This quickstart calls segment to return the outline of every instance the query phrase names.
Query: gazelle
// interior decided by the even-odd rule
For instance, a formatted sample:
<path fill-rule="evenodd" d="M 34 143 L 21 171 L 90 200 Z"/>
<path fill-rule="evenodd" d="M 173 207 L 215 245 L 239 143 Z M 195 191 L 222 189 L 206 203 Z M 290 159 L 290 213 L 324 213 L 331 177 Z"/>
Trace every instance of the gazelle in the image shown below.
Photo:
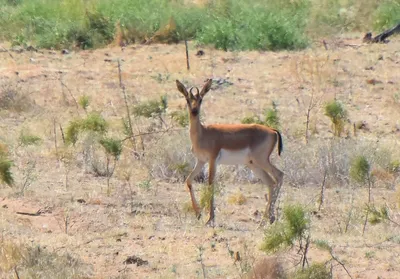
<path fill-rule="evenodd" d="M 209 163 L 209 184 L 212 189 L 212 196 L 210 202 L 210 211 L 207 225 L 214 221 L 214 191 L 213 184 L 218 164 L 233 165 L 243 164 L 248 166 L 253 172 L 258 177 L 268 186 L 268 196 L 266 209 L 264 217 L 269 217 L 270 223 L 275 222 L 274 206 L 281 186 L 283 181 L 283 172 L 270 163 L 269 157 L 278 142 L 278 154 L 280 155 L 283 147 L 281 134 L 278 131 L 269 127 L 257 124 L 215 124 L 204 126 L 200 121 L 200 111 L 203 98 L 210 89 L 212 84 L 212 79 L 208 79 L 200 92 L 197 87 L 190 87 L 189 93 L 186 88 L 180 81 L 176 80 L 176 84 L 178 89 L 184 96 L 186 100 L 190 118 L 189 127 L 190 137 L 192 145 L 192 151 L 197 160 L 194 168 L 187 178 L 185 182 L 189 191 L 193 208 L 197 217 L 201 216 L 200 209 L 194 195 L 192 184 L 193 180 L 200 172 L 205 164 Z M 194 88 L 197 90 L 196 95 L 192 92 Z"/>

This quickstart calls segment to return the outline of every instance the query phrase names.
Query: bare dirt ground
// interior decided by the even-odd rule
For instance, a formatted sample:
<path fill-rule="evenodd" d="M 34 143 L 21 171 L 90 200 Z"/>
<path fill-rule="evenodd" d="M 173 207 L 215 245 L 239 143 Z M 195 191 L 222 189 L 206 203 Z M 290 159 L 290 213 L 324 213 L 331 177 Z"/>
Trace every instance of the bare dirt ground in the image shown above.
<path fill-rule="evenodd" d="M 65 127 L 69 121 L 85 112 L 74 101 L 84 94 L 90 97 L 89 111 L 99 111 L 112 125 L 111 134 L 121 134 L 120 118 L 124 116 L 124 99 L 119 87 L 117 59 L 122 59 L 122 80 L 133 103 L 159 98 L 163 93 L 168 96 L 170 111 L 185 107 L 185 102 L 176 89 L 175 78 L 191 86 L 201 86 L 207 77 L 230 82 L 215 87 L 206 97 L 203 107 L 204 123 L 234 123 L 253 113 L 260 113 L 274 101 L 278 104 L 285 145 L 303 141 L 306 109 L 312 94 L 321 101 L 311 116 L 312 139 L 327 140 L 333 137 L 329 120 L 324 114 L 322 102 L 336 97 L 344 103 L 349 112 L 348 135 L 352 136 L 352 124 L 363 120 L 369 128 L 360 131 L 358 137 L 371 139 L 395 146 L 400 140 L 400 39 L 396 36 L 389 44 L 360 45 L 360 37 L 349 35 L 343 38 L 327 41 L 328 49 L 318 42 L 307 50 L 292 52 L 225 52 L 204 48 L 205 56 L 195 56 L 199 48 L 190 43 L 190 72 L 186 68 L 184 44 L 172 45 L 129 46 L 123 50 L 116 48 L 74 52 L 67 54 L 45 50 L 38 52 L 0 52 L 0 76 L 2 85 L 19 89 L 29 100 L 29 108 L 22 111 L 0 110 L 0 140 L 11 147 L 16 184 L 15 188 L 0 187 L 0 227 L 4 238 L 26 246 L 40 245 L 43 249 L 60 254 L 68 253 L 82 261 L 87 266 L 86 277 L 94 278 L 240 278 L 259 260 L 266 255 L 259 248 L 263 238 L 263 229 L 258 226 L 264 206 L 265 188 L 262 184 L 221 179 L 225 189 L 216 198 L 216 228 L 204 227 L 204 220 L 196 220 L 193 214 L 184 209 L 190 197 L 182 182 L 168 182 L 152 178 L 149 191 L 137 185 L 149 177 L 145 164 L 135 161 L 128 147 L 124 151 L 116 176 L 111 179 L 112 188 L 111 197 L 106 194 L 106 179 L 87 171 L 78 159 L 69 170 L 67 189 L 65 181 L 66 167 L 55 158 L 53 121 Z M 352 224 L 348 232 L 344 233 L 344 222 L 351 206 L 352 190 L 338 185 L 328 185 L 324 207 L 318 214 L 312 217 L 312 233 L 314 238 L 328 241 L 353 278 L 400 278 L 400 244 L 387 239 L 400 236 L 400 227 L 390 223 L 368 225 L 366 233 L 362 237 L 362 222 Z M 285 181 L 280 199 L 280 204 L 295 202 L 311 207 L 316 203 L 319 189 L 314 186 L 293 187 Z M 375 202 L 390 204 L 394 220 L 399 221 L 399 210 L 395 187 L 378 187 L 373 189 Z M 24 128 L 43 138 L 41 145 L 25 147 L 17 146 L 18 137 Z M 280 254 L 286 267 L 290 272 L 298 257 L 295 252 Z M 354 196 L 354 204 L 362 205 L 366 201 L 367 193 L 366 188 L 356 188 Z M 310 262 L 327 260 L 330 256 L 313 248 L 310 252 Z M 127 195 L 127 182 L 123 179 L 122 170 L 132 172 L 132 186 L 135 192 Z M 239 191 L 247 198 L 242 206 L 227 201 Z M 346 278 L 347 274 L 339 264 L 333 264 L 333 278 Z M 130 255 L 146 261 L 132 264 L 123 263 Z M 40 208 L 44 212 L 37 216 L 20 215 L 16 212 L 37 212 Z M 189 141 L 171 143 L 178 148 L 189 148 Z M 242 259 L 237 263 L 230 254 L 239 250 Z M 32 176 L 27 173 L 32 158 L 35 162 Z M 23 196 L 19 192 L 28 177 L 29 182 Z M 60 146 L 62 139 L 57 126 L 57 139 Z M 276 157 L 272 160 L 281 166 L 282 160 Z M 362 220 L 363 211 L 354 212 Z M 283 157 L 291 157 L 290 152 L 284 151 Z M 202 185 L 196 183 L 197 196 Z M 187 139 L 187 132 L 180 137 Z M 144 120 L 137 125 L 145 125 Z"/>

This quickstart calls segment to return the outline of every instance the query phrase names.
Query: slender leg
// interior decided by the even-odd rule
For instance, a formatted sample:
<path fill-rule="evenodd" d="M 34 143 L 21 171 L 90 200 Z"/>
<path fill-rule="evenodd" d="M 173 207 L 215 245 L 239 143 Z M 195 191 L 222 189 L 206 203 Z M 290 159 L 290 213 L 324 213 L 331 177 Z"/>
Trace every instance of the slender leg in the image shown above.
<path fill-rule="evenodd" d="M 210 225 L 214 226 L 214 216 L 215 218 L 214 209 L 214 180 L 216 172 L 216 163 L 215 159 L 211 159 L 209 162 L 209 187 L 211 187 L 212 195 L 211 193 L 210 205 L 210 209 L 209 218 L 207 222 L 206 221 L 206 225 Z"/>
<path fill-rule="evenodd" d="M 205 164 L 206 163 L 199 160 L 197 160 L 194 168 L 186 180 L 186 184 L 188 189 L 189 190 L 192 204 L 192 206 L 195 212 L 197 218 L 200 219 L 201 215 L 200 209 L 196 200 L 193 190 L 192 184 L 193 180 L 200 172 Z"/>
<path fill-rule="evenodd" d="M 274 208 L 274 202 L 272 197 L 275 196 L 276 183 L 274 179 L 266 172 L 261 168 L 256 166 L 253 164 L 249 164 L 248 167 L 252 170 L 254 174 L 262 180 L 264 184 L 266 184 L 268 188 L 268 193 L 266 196 L 266 203 L 267 201 L 266 209 L 264 214 L 264 218 L 265 220 L 268 216 L 271 224 L 275 221 Z"/>

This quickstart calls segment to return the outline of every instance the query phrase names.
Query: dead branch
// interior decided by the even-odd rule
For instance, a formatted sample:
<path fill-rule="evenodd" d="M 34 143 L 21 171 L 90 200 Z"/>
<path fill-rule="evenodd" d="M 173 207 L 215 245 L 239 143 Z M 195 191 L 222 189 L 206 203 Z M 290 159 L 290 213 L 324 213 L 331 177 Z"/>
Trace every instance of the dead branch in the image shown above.
<path fill-rule="evenodd" d="M 129 136 L 121 140 L 123 142 L 131 138 L 136 137 L 141 137 L 141 136 L 154 134 L 165 133 L 169 132 L 178 131 L 186 130 L 185 128 L 181 128 L 173 129 L 170 128 L 166 129 L 157 131 L 141 133 L 135 135 Z"/>
<path fill-rule="evenodd" d="M 400 23 L 398 23 L 398 24 L 390 29 L 386 30 L 383 32 L 372 38 L 372 33 L 370 32 L 366 33 L 363 39 L 363 42 L 366 43 L 386 43 L 389 41 L 385 40 L 390 36 L 397 33 L 400 33 Z"/>
<path fill-rule="evenodd" d="M 187 66 L 187 70 L 190 70 L 189 55 L 188 44 L 186 39 L 185 41 L 186 57 Z"/>
<path fill-rule="evenodd" d="M 38 211 L 34 213 L 26 212 L 16 212 L 17 214 L 31 216 L 39 216 L 44 212 L 42 211 L 44 210 L 40 209 Z"/>

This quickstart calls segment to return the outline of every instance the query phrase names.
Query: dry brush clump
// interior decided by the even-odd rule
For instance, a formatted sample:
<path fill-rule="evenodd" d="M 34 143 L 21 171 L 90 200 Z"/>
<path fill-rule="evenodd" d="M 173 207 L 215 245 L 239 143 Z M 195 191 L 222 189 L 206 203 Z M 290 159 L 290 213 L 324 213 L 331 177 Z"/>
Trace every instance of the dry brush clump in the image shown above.
<path fill-rule="evenodd" d="M 50 278 L 54 279 L 69 278 L 80 279 L 92 277 L 92 271 L 91 267 L 84 264 L 82 262 L 79 258 L 68 253 L 58 253 L 49 251 L 44 247 L 34 245 L 30 246 L 19 244 L 4 237 L 0 242 L 0 273 L 8 278 L 41 278 L 45 279 Z"/>
<path fill-rule="evenodd" d="M 23 85 L 17 81 L 13 81 L 6 79 L 0 79 L 0 110 L 3 110 L 17 112 L 22 112 L 31 110 L 35 106 L 35 102 L 30 96 L 29 92 L 21 86 Z"/>
<path fill-rule="evenodd" d="M 396 150 L 396 146 L 391 146 L 390 143 L 378 142 L 362 138 L 354 139 L 335 138 L 330 140 L 314 139 L 310 140 L 309 145 L 302 142 L 288 142 L 285 146 L 285 151 L 282 156 L 286 181 L 290 184 L 297 187 L 308 185 L 321 185 L 325 172 L 328 177 L 328 184 L 342 186 L 349 185 L 350 178 L 349 173 L 351 163 L 351 159 L 358 155 L 364 155 L 367 159 L 371 161 L 373 168 L 379 168 L 389 172 L 390 169 L 397 171 L 396 163 L 400 155 Z"/>
<path fill-rule="evenodd" d="M 145 156 L 143 162 L 148 169 L 152 178 L 165 180 L 171 182 L 183 182 L 193 168 L 195 161 L 190 149 L 190 141 L 186 131 L 177 131 L 175 132 L 170 132 L 158 139 L 153 137 L 153 139 L 147 141 L 147 151 Z"/>

